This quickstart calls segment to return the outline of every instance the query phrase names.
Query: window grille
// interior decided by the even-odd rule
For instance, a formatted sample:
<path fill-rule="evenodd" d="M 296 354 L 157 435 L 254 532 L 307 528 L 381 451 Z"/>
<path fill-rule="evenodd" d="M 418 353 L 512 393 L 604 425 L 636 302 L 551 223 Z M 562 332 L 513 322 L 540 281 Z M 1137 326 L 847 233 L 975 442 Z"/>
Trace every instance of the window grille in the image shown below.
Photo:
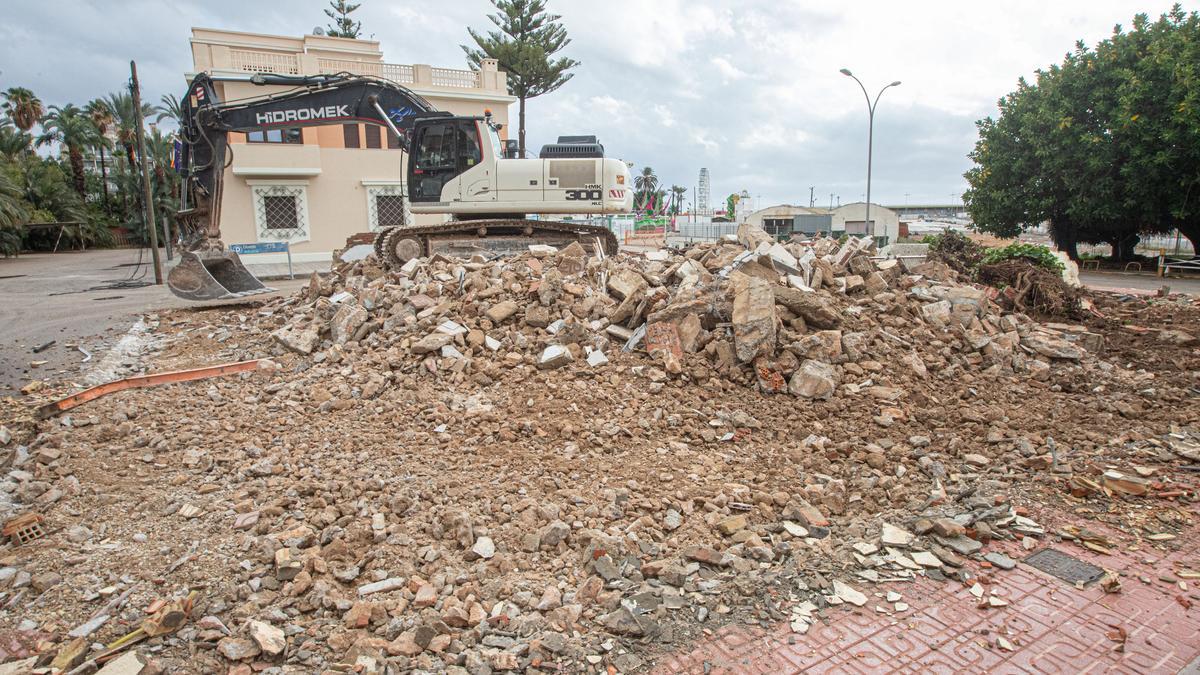
<path fill-rule="evenodd" d="M 370 228 L 375 231 L 390 227 L 402 227 L 412 222 L 411 213 L 408 209 L 407 199 L 404 198 L 402 186 L 398 184 L 369 186 L 367 190 L 368 196 L 368 212 Z"/>
<path fill-rule="evenodd" d="M 309 238 L 309 229 L 307 219 L 306 190 L 302 185 L 264 185 L 253 187 L 256 223 L 259 239 L 266 241 L 288 241 L 305 240 Z"/>

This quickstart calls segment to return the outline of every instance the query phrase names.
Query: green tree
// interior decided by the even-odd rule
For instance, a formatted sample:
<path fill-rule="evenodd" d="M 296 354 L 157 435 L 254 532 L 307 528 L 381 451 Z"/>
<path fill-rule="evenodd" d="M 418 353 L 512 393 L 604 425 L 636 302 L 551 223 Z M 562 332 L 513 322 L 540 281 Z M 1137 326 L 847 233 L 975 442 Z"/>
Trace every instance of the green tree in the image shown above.
<path fill-rule="evenodd" d="M 1117 100 L 1115 137 L 1127 150 L 1120 174 L 1157 230 L 1176 228 L 1192 243 L 1194 252 L 1200 253 L 1200 14 L 1184 12 L 1178 4 L 1152 23 L 1144 14 L 1136 16 L 1130 33 L 1119 34 L 1096 50 L 1121 66 L 1125 75 L 1120 81 Z"/>
<path fill-rule="evenodd" d="M 0 155 L 7 159 L 12 160 L 21 155 L 29 152 L 33 140 L 31 135 L 17 128 L 6 118 L 0 118 Z"/>
<path fill-rule="evenodd" d="M 107 134 L 108 130 L 114 125 L 115 121 L 112 111 L 105 99 L 94 99 L 84 107 L 94 128 L 95 128 L 100 139 L 94 146 L 98 153 L 101 172 L 101 183 L 104 203 L 107 209 L 109 202 L 107 164 L 105 153 L 106 148 L 111 150 L 111 144 L 108 139 Z"/>
<path fill-rule="evenodd" d="M 170 222 L 172 232 L 178 232 L 175 217 L 178 206 L 178 188 L 181 177 L 170 167 L 174 150 L 174 135 L 163 133 L 155 127 L 145 138 L 147 158 L 151 163 L 151 175 L 152 197 L 156 214 L 155 220 L 160 232 L 160 238 L 165 238 L 166 226 Z"/>
<path fill-rule="evenodd" d="M 672 214 L 677 214 L 681 211 L 683 202 L 687 193 L 687 188 L 673 184 L 671 191 L 673 196 L 672 207 Z"/>
<path fill-rule="evenodd" d="M 45 112 L 42 102 L 31 90 L 21 87 L 11 87 L 3 93 L 4 102 L 2 108 L 5 113 L 20 130 L 27 132 L 39 121 Z"/>
<path fill-rule="evenodd" d="M 524 157 L 526 150 L 526 100 L 555 91 L 574 76 L 569 71 L 579 65 L 578 61 L 565 57 L 554 57 L 570 43 L 565 27 L 559 22 L 561 16 L 546 13 L 546 0 L 490 0 L 498 12 L 487 17 L 499 30 L 488 31 L 485 36 L 468 27 L 468 32 L 475 46 L 462 45 L 469 64 L 478 69 L 483 58 L 496 59 L 500 69 L 506 72 L 509 91 L 519 101 L 518 136 L 520 156 Z"/>
<path fill-rule="evenodd" d="M 343 0 L 330 0 L 330 9 L 324 10 L 325 15 L 335 23 L 327 27 L 326 34 L 330 36 L 357 39 L 361 31 L 361 22 L 355 22 L 349 15 L 359 8 L 361 4 L 351 4 Z"/>
<path fill-rule="evenodd" d="M 963 197 L 978 227 L 1000 236 L 1014 236 L 1027 227 L 1045 222 L 1057 246 L 1074 258 L 1077 243 L 1108 243 L 1119 260 L 1132 256 L 1141 234 L 1178 228 L 1195 243 L 1200 239 L 1200 149 L 1200 21 L 1195 13 L 1185 14 L 1177 7 L 1154 23 L 1138 14 L 1129 33 L 1118 26 L 1110 37 L 1090 49 L 1080 41 L 1061 63 L 1039 71 L 1034 82 L 1019 81 L 1017 89 L 999 101 L 999 116 L 978 121 L 979 139 L 969 156 L 975 164 L 965 175 L 971 187 Z"/>
<path fill-rule="evenodd" d="M 21 225 L 26 221 L 28 214 L 18 185 L 9 174 L 5 166 L 0 165 L 0 254 L 6 257 L 17 255 L 20 251 L 22 242 L 21 231 Z"/>
<path fill-rule="evenodd" d="M 160 97 L 160 105 L 156 107 L 157 111 L 156 121 L 160 123 L 166 120 L 171 120 L 175 122 L 177 126 L 182 126 L 181 121 L 182 117 L 181 106 L 177 97 L 173 94 L 167 94 Z"/>
<path fill-rule="evenodd" d="M 635 208 L 640 208 L 647 204 L 651 196 L 658 187 L 659 181 L 652 168 L 648 166 L 643 168 L 641 172 L 634 177 L 635 197 Z"/>
<path fill-rule="evenodd" d="M 136 165 L 137 116 L 130 91 L 126 88 L 122 91 L 109 94 L 105 100 L 115 119 L 117 132 L 117 138 L 125 152 L 126 160 L 132 165 Z M 152 105 L 144 101 L 141 104 L 143 120 L 154 116 L 158 110 Z"/>
<path fill-rule="evenodd" d="M 75 190 L 81 199 L 86 199 L 86 177 L 84 171 L 84 151 L 95 146 L 103 141 L 89 117 L 79 108 L 71 103 L 64 106 L 50 106 L 49 111 L 42 121 L 43 132 L 36 141 L 38 147 L 52 143 L 57 143 L 66 148 L 73 177 Z"/>

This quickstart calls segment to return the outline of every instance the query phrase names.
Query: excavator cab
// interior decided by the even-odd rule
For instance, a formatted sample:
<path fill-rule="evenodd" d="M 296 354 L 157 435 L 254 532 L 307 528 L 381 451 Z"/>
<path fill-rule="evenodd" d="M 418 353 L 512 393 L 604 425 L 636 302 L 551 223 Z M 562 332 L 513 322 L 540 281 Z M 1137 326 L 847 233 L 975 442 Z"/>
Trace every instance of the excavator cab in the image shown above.
<path fill-rule="evenodd" d="M 464 172 L 483 161 L 483 148 L 479 133 L 479 125 L 474 118 L 439 117 L 417 121 L 413 133 L 408 166 L 409 200 L 415 203 L 441 201 L 445 185 Z"/>

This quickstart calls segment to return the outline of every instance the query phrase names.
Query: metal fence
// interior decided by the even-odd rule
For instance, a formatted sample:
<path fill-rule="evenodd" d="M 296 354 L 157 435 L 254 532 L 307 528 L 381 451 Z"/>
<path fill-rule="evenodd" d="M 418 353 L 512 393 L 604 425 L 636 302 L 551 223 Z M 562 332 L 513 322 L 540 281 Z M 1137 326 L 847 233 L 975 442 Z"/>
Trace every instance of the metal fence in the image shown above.
<path fill-rule="evenodd" d="M 738 223 L 692 223 L 685 221 L 676 221 L 676 231 L 665 232 L 665 238 L 667 246 L 684 246 L 699 242 L 714 242 L 727 235 L 736 234 Z"/>

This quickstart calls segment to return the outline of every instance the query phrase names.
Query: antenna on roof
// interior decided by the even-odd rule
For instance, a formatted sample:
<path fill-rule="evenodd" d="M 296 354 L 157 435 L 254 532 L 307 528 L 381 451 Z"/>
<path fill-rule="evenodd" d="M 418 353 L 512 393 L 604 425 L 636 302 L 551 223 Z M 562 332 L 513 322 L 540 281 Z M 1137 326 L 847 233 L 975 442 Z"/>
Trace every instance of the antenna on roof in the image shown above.
<path fill-rule="evenodd" d="M 321 36 L 325 35 L 325 31 L 321 27 L 317 26 L 319 27 L 314 27 L 312 34 L 316 36 Z"/>

